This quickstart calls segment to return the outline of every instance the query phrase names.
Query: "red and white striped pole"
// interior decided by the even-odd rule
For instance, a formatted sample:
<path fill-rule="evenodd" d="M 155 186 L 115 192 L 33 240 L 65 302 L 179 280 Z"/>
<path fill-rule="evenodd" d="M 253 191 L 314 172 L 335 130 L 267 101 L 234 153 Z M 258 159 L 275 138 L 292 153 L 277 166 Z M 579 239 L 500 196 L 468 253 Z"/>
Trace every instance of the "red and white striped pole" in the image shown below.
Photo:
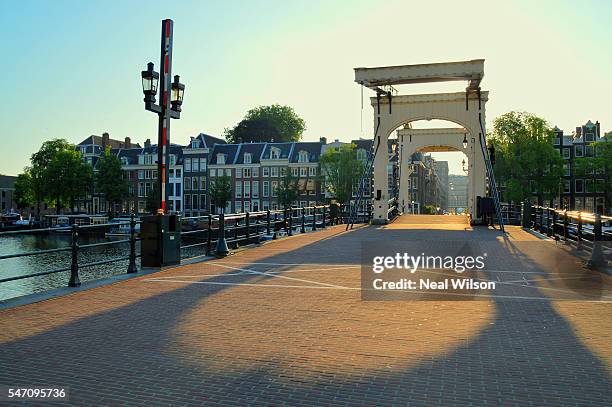
<path fill-rule="evenodd" d="M 168 212 L 167 202 L 169 181 L 168 176 L 170 130 L 171 108 L 171 81 L 173 26 L 173 22 L 170 18 L 162 21 L 161 52 L 161 59 L 160 64 L 162 71 L 160 76 L 161 84 L 160 94 L 161 98 L 159 119 L 158 142 L 158 189 L 159 197 L 158 214 L 164 214 Z"/>

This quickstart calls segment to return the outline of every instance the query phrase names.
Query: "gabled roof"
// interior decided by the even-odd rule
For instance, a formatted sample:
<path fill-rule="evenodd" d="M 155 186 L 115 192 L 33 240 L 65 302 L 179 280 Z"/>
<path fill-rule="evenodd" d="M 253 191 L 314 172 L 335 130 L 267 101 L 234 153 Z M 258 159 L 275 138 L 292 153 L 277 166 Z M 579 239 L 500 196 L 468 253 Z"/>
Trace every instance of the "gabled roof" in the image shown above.
<path fill-rule="evenodd" d="M 17 178 L 16 176 L 0 175 L 0 188 L 3 188 L 10 189 L 14 188 L 14 185 Z"/>
<path fill-rule="evenodd" d="M 372 146 L 373 140 L 367 139 L 359 139 L 357 140 L 352 140 L 351 143 L 356 145 L 357 150 L 358 149 L 364 149 L 368 152 L 370 150 Z"/>
<path fill-rule="evenodd" d="M 306 151 L 308 154 L 308 162 L 318 162 L 321 153 L 322 143 L 320 142 L 296 142 L 292 150 L 292 153 L 289 162 L 294 163 L 298 163 L 299 153 L 301 151 Z"/>
<path fill-rule="evenodd" d="M 102 136 L 91 135 L 78 144 L 78 146 L 84 146 L 89 145 L 102 146 L 103 140 Z M 120 140 L 112 139 L 108 138 L 108 142 L 111 148 L 111 149 L 124 148 L 125 146 L 125 142 Z M 140 147 L 139 143 L 131 143 L 133 147 Z"/>
<path fill-rule="evenodd" d="M 158 151 L 157 145 L 151 145 L 150 147 L 140 148 L 141 147 L 127 149 L 123 148 L 115 149 L 111 150 L 111 154 L 117 155 L 120 159 L 127 158 L 129 165 L 138 165 L 138 156 L 142 154 L 149 154 L 156 155 Z M 169 147 L 169 153 L 174 155 L 177 157 L 175 165 L 182 165 L 183 161 L 183 147 L 177 144 L 171 144 Z"/>
<path fill-rule="evenodd" d="M 215 144 L 211 153 L 210 154 L 210 165 L 217 165 L 217 158 L 218 154 L 223 154 L 226 156 L 225 161 L 226 164 L 230 164 L 234 163 L 235 158 L 239 148 L 239 144 Z"/>
<path fill-rule="evenodd" d="M 266 143 L 261 159 L 271 159 L 271 149 L 276 148 L 280 150 L 280 154 L 278 159 L 288 159 L 290 155 L 294 143 L 289 142 L 287 143 Z"/>
<path fill-rule="evenodd" d="M 200 144 L 199 148 L 211 148 L 216 144 L 226 144 L 226 142 L 222 139 L 203 133 L 199 133 L 195 138 L 196 139 L 200 142 Z M 191 145 L 191 141 L 186 147 L 189 148 Z"/>
<path fill-rule="evenodd" d="M 253 164 L 260 163 L 260 159 L 261 155 L 265 148 L 266 143 L 242 143 L 234 161 L 235 164 L 244 164 L 244 159 L 245 153 L 251 153 L 251 163 Z"/>

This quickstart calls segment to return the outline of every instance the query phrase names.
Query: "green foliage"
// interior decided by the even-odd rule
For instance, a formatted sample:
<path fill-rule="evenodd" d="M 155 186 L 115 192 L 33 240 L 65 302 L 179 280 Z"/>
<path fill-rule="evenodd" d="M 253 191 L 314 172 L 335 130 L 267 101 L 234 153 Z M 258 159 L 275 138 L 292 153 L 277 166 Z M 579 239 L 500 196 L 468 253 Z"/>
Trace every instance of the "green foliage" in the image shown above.
<path fill-rule="evenodd" d="M 223 212 L 227 204 L 232 198 L 232 191 L 231 178 L 225 175 L 216 178 L 210 182 L 209 188 L 210 200 L 215 206 L 218 211 L 219 207 Z"/>
<path fill-rule="evenodd" d="M 437 214 L 437 209 L 435 206 L 431 205 L 425 205 L 423 208 L 424 215 L 425 214 L 433 215 Z"/>
<path fill-rule="evenodd" d="M 254 141 L 282 142 L 299 141 L 306 127 L 304 120 L 296 114 L 292 107 L 275 104 L 268 106 L 259 106 L 248 111 L 244 118 L 238 125 L 231 129 L 225 129 L 224 135 L 228 143 L 236 143 Z"/>
<path fill-rule="evenodd" d="M 47 197 L 51 198 L 56 204 L 56 209 L 58 214 L 63 204 L 69 204 L 72 209 L 77 198 L 85 197 L 90 190 L 93 182 L 93 170 L 90 164 L 83 162 L 81 154 L 72 148 L 57 151 L 54 155 L 45 171 L 44 177 L 48 185 L 53 187 L 47 189 Z"/>
<path fill-rule="evenodd" d="M 28 186 L 29 191 L 22 190 L 25 197 L 29 195 L 38 203 L 38 211 L 40 215 L 40 205 L 43 200 L 54 204 L 58 213 L 63 205 L 69 204 L 72 209 L 75 199 L 86 196 L 90 189 L 93 179 L 93 171 L 91 166 L 83 161 L 80 153 L 75 150 L 73 145 L 62 139 L 54 139 L 44 143 L 39 150 L 31 156 L 31 167 L 26 169 L 29 179 L 27 184 L 23 178 L 23 187 Z"/>
<path fill-rule="evenodd" d="M 17 205 L 18 209 L 23 209 L 32 205 L 36 204 L 36 198 L 33 190 L 32 181 L 32 177 L 30 173 L 30 169 L 26 167 L 24 173 L 18 175 L 15 184 L 15 201 Z"/>
<path fill-rule="evenodd" d="M 563 160 L 552 144 L 553 131 L 543 119 L 531 114 L 523 112 L 509 112 L 495 119 L 491 143 L 496 147 L 496 162 L 494 168 L 496 178 L 499 184 L 505 184 L 505 199 L 517 202 L 532 198 L 534 191 L 540 204 L 546 199 L 552 199 L 557 194 L 563 173 Z"/>
<path fill-rule="evenodd" d="M 363 170 L 363 163 L 357 159 L 355 145 L 344 145 L 339 148 L 329 148 L 320 156 L 320 162 L 322 174 L 325 178 L 326 189 L 341 205 L 349 202 L 352 196 L 353 189 L 358 183 Z"/>
<path fill-rule="evenodd" d="M 117 156 L 109 154 L 111 149 L 107 148 L 97 164 L 98 171 L 96 175 L 95 180 L 97 191 L 103 193 L 107 201 L 111 203 L 109 206 L 109 213 L 115 205 L 120 203 L 129 196 L 129 188 L 128 183 L 124 178 L 124 174 L 121 161 Z"/>
<path fill-rule="evenodd" d="M 286 209 L 291 207 L 292 203 L 297 200 L 298 194 L 298 178 L 293 176 L 290 171 L 286 171 L 285 176 L 280 180 L 279 184 L 276 189 L 277 199 L 280 206 Z"/>

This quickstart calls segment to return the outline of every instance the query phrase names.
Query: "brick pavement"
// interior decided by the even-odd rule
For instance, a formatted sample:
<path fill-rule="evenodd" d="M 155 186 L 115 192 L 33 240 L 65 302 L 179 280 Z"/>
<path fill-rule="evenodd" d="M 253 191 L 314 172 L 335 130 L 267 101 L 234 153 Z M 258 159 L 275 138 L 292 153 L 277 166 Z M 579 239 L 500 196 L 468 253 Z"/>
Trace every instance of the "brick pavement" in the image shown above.
<path fill-rule="evenodd" d="M 542 406 L 546 405 L 605 406 L 612 397 L 610 382 L 612 348 L 608 339 L 612 331 L 609 277 L 582 269 L 568 253 L 519 229 L 510 228 L 507 240 L 491 229 L 455 224 L 442 229 L 404 219 L 386 227 L 360 227 L 346 233 L 342 226 L 280 240 L 244 250 L 225 259 L 187 265 L 146 276 L 0 312 L 0 385 L 70 385 L 71 405 L 441 405 Z M 541 300 L 516 300 L 493 297 L 477 301 L 399 301 L 377 302 L 360 300 L 360 242 L 369 239 L 401 239 L 472 242 L 492 253 L 491 270 L 523 270 L 531 287 L 509 282 L 500 293 L 514 295 L 522 289 L 537 293 Z M 572 300 L 552 300 L 570 292 Z"/>

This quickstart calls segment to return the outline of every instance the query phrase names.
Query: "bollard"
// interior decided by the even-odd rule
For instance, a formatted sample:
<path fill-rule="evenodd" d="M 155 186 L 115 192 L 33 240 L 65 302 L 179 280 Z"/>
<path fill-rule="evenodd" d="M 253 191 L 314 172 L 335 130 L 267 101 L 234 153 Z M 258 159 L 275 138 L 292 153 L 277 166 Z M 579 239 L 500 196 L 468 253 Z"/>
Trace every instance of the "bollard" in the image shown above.
<path fill-rule="evenodd" d="M 313 207 L 313 219 L 312 230 L 315 231 L 316 229 L 316 209 L 317 209 L 316 205 L 314 206 Z"/>
<path fill-rule="evenodd" d="M 291 208 L 292 209 L 288 209 L 289 218 L 288 223 L 289 221 L 288 230 L 288 236 L 292 236 L 293 234 L 293 209 Z"/>
<path fill-rule="evenodd" d="M 521 211 L 522 227 L 524 228 L 528 228 L 532 225 L 530 225 L 531 221 L 531 202 L 527 201 L 525 201 L 521 203 Z"/>
<path fill-rule="evenodd" d="M 552 224 L 552 234 L 555 238 L 557 235 L 557 221 L 558 223 L 557 216 L 557 210 L 555 209 L 553 209 Z"/>
<path fill-rule="evenodd" d="M 216 257 L 224 257 L 228 255 L 229 251 L 226 240 L 225 235 L 225 224 L 224 213 L 219 214 L 219 231 L 216 248 Z"/>
<path fill-rule="evenodd" d="M 582 221 L 581 212 L 579 212 L 578 215 L 577 235 L 578 244 L 580 245 L 582 241 Z"/>
<path fill-rule="evenodd" d="M 270 233 L 270 229 L 271 215 L 270 210 L 268 210 L 266 211 L 267 217 L 266 234 L 269 236 L 271 232 Z"/>
<path fill-rule="evenodd" d="M 601 216 L 598 212 L 595 216 L 595 222 L 593 230 L 594 234 L 593 241 L 593 246 L 590 258 L 587 263 L 587 267 L 591 269 L 596 269 L 596 268 L 605 266 L 607 262 L 604 257 L 603 252 L 601 245 L 602 235 L 602 231 Z"/>
<path fill-rule="evenodd" d="M 302 207 L 301 210 L 302 211 L 301 216 L 301 228 L 300 232 L 303 233 L 305 233 L 305 208 Z"/>
<path fill-rule="evenodd" d="M 79 277 L 78 256 L 78 251 L 79 247 L 78 240 L 78 225 L 74 224 L 72 227 L 71 255 L 71 273 L 69 282 L 68 287 L 77 287 L 81 285 Z"/>
<path fill-rule="evenodd" d="M 130 222 L 130 248 L 129 263 L 127 273 L 137 273 L 136 258 L 136 248 L 135 250 L 136 242 L 136 223 L 134 214 L 132 212 Z"/>
<path fill-rule="evenodd" d="M 208 221 L 207 238 L 206 255 L 209 255 L 211 250 L 212 236 L 212 214 L 208 214 Z"/>
<path fill-rule="evenodd" d="M 277 239 L 277 220 L 278 214 L 276 211 L 274 214 L 274 231 L 272 239 L 275 240 Z"/>

